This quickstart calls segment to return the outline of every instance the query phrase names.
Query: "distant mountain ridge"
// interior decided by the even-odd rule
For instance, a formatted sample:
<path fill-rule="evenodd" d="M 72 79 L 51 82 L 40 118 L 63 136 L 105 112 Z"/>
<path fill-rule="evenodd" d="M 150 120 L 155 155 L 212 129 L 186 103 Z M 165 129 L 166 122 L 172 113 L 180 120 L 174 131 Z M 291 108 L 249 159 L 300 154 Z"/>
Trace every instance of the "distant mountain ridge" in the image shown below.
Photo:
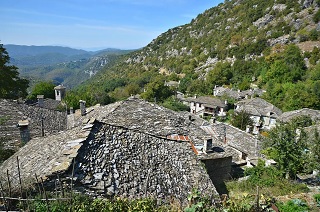
<path fill-rule="evenodd" d="M 18 56 L 20 57 L 31 56 L 35 56 L 43 54 L 54 53 L 62 54 L 67 56 L 80 55 L 85 54 L 89 54 L 89 52 L 84 50 L 71 48 L 70 47 L 52 46 L 38 46 L 30 45 L 32 46 L 24 45 L 6 44 L 8 45 L 4 45 L 4 46 L 9 53 L 10 57 L 14 58 Z"/>
<path fill-rule="evenodd" d="M 40 80 L 50 80 L 56 83 L 63 84 L 70 88 L 78 85 L 91 77 L 101 70 L 106 65 L 119 57 L 119 56 L 130 52 L 133 50 L 124 50 L 113 48 L 109 48 L 96 51 L 87 51 L 79 49 L 74 49 L 69 47 L 53 46 L 32 46 L 8 44 L 4 46 L 9 54 L 10 58 L 10 63 L 18 67 L 21 76 L 29 78 L 32 82 L 36 82 Z"/>

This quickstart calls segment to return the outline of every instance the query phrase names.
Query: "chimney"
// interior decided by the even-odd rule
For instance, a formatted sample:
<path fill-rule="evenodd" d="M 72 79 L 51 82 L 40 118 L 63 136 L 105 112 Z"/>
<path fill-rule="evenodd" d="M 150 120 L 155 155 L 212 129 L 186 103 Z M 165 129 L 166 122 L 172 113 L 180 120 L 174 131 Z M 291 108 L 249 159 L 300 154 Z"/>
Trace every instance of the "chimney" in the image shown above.
<path fill-rule="evenodd" d="M 44 107 L 44 95 L 37 95 L 38 102 L 38 106 L 40 107 Z"/>
<path fill-rule="evenodd" d="M 226 145 L 227 143 L 226 130 L 226 126 L 223 126 L 223 138 L 224 136 L 223 140 Z"/>
<path fill-rule="evenodd" d="M 210 150 L 211 150 L 212 146 L 212 139 L 204 139 L 203 152 L 206 153 Z"/>
<path fill-rule="evenodd" d="M 20 120 L 17 125 L 20 131 L 20 134 L 22 143 L 27 143 L 30 139 L 30 133 L 28 128 L 29 122 L 28 120 Z"/>
<path fill-rule="evenodd" d="M 250 133 L 250 129 L 251 127 L 252 126 L 248 125 L 246 127 L 246 132 L 249 133 Z"/>
<path fill-rule="evenodd" d="M 74 112 L 73 107 L 70 107 L 70 114 L 73 114 Z"/>
<path fill-rule="evenodd" d="M 195 100 L 197 98 L 197 94 L 195 94 L 194 97 Z"/>
<path fill-rule="evenodd" d="M 86 114 L 86 105 L 85 107 L 86 102 L 82 100 L 78 101 L 80 102 L 80 106 L 81 116 L 85 116 Z"/>
<path fill-rule="evenodd" d="M 228 105 L 228 100 L 226 100 L 224 101 L 225 105 Z"/>

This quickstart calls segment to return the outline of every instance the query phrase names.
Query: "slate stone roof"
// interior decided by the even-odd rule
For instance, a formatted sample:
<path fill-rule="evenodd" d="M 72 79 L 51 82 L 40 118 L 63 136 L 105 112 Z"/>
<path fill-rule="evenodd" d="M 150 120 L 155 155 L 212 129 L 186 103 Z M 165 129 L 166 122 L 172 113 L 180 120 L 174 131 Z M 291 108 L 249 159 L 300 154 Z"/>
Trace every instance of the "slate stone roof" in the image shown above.
<path fill-rule="evenodd" d="M 19 121 L 25 119 L 26 117 L 17 107 L 17 102 L 12 101 L 4 99 L 0 99 L 0 118 L 2 118 L 3 122 L 0 126 L 0 137 L 5 138 L 5 139 L 11 141 L 5 146 L 12 148 L 18 144 L 15 143 L 19 143 L 20 139 L 20 133 L 18 128 L 17 125 Z"/>
<path fill-rule="evenodd" d="M 62 85 L 59 85 L 53 88 L 56 90 L 66 89 L 66 87 Z"/>
<path fill-rule="evenodd" d="M 0 99 L 0 117 L 5 118 L 6 121 L 0 126 L 0 137 L 4 137 L 8 140 L 11 141 L 9 145 L 10 147 L 12 142 L 16 143 L 20 142 L 20 134 L 19 129 L 17 126 L 18 122 L 22 120 L 28 120 L 29 124 L 28 128 L 30 132 L 31 137 L 41 136 L 41 120 L 43 119 L 44 126 L 44 130 L 46 134 L 66 129 L 66 114 L 58 111 L 41 108 L 37 106 L 33 106 L 24 104 L 24 102 L 14 101 L 12 100 Z"/>
<path fill-rule="evenodd" d="M 193 151 L 191 141 L 196 145 L 203 145 L 205 139 L 212 138 L 214 147 L 221 147 L 226 151 L 222 153 L 216 153 L 213 158 L 230 157 L 230 154 L 238 154 L 233 150 L 242 151 L 250 156 L 255 154 L 257 143 L 254 137 L 228 125 L 217 122 L 212 125 L 205 121 L 187 112 L 178 113 L 140 99 L 131 98 L 127 100 L 104 106 L 97 105 L 93 107 L 87 108 L 87 114 L 82 117 L 78 110 L 75 114 L 69 115 L 68 119 L 69 126 L 73 125 L 73 128 L 45 137 L 34 138 L 0 166 L 0 179 L 5 183 L 7 169 L 12 180 L 12 186 L 18 188 L 17 156 L 18 156 L 24 187 L 35 182 L 35 174 L 45 179 L 45 184 L 53 189 L 58 175 L 68 186 L 72 173 L 72 165 L 75 164 L 74 175 L 74 188 L 94 195 L 107 196 L 141 197 L 150 195 L 158 198 L 173 197 L 183 200 L 193 188 L 198 188 L 200 192 L 211 194 L 218 194 L 204 168 L 200 165 L 200 160 Z M 226 132 L 227 144 L 224 145 L 223 133 Z M 177 136 L 185 139 L 174 139 Z"/>
<path fill-rule="evenodd" d="M 199 127 L 206 121 L 187 112 L 176 112 L 155 104 L 139 99 L 131 97 L 130 99 L 112 104 L 103 106 L 96 106 L 87 109 L 87 115 L 81 117 L 79 113 L 75 114 L 74 119 L 75 125 L 81 124 L 85 120 L 93 118 L 103 122 L 136 130 L 158 136 L 163 137 L 176 134 L 181 135 L 188 135 L 195 144 L 203 144 L 203 140 L 209 135 Z M 67 125 L 72 125 L 71 123 Z"/>
<path fill-rule="evenodd" d="M 178 87 L 180 83 L 180 80 L 179 82 L 175 81 L 168 81 L 170 82 L 165 82 L 165 86 L 167 86 L 172 87 L 170 86 Z"/>
<path fill-rule="evenodd" d="M 35 182 L 35 174 L 45 179 L 46 185 L 53 185 L 59 173 L 60 178 L 70 184 L 72 165 L 75 162 L 75 189 L 83 190 L 104 196 L 118 195 L 128 197 L 140 197 L 149 195 L 161 198 L 168 197 L 173 197 L 186 200 L 188 193 L 194 188 L 198 188 L 201 192 L 213 194 L 217 193 L 208 175 L 193 152 L 189 141 L 179 141 L 167 139 L 166 135 L 189 133 L 188 137 L 201 138 L 206 133 L 199 128 L 200 119 L 192 119 L 166 109 L 157 105 L 136 99 L 128 100 L 105 106 L 97 106 L 87 109 L 87 116 L 82 116 L 77 113 L 72 115 L 75 125 L 72 129 L 45 137 L 32 139 L 13 156 L 3 163 L 0 167 L 0 175 L 5 182 L 7 168 L 12 181 L 12 186 L 17 188 L 18 182 L 17 162 L 16 157 L 18 156 L 24 187 Z"/>
<path fill-rule="evenodd" d="M 192 97 L 186 98 L 183 100 L 189 102 L 194 102 L 203 104 L 207 107 L 216 108 L 216 107 L 223 108 L 227 106 L 223 101 L 217 98 L 213 98 L 208 96 L 201 96 L 196 98 Z"/>
<path fill-rule="evenodd" d="M 219 97 L 226 96 L 236 99 L 243 99 L 246 97 L 257 96 L 261 96 L 265 91 L 261 89 L 257 88 L 243 91 L 239 91 L 228 88 L 222 87 L 217 87 L 215 88 L 214 89 L 214 95 Z"/>
<path fill-rule="evenodd" d="M 240 101 L 237 104 L 236 102 L 237 107 L 237 111 L 241 111 L 243 110 L 250 114 L 250 115 L 259 116 L 265 116 L 277 118 L 278 117 L 282 114 L 282 111 L 280 109 L 268 102 L 263 99 L 259 98 L 251 98 L 253 99 L 248 99 Z"/>
<path fill-rule="evenodd" d="M 260 156 L 259 151 L 262 145 L 261 141 L 254 136 L 228 124 L 221 122 L 216 121 L 216 122 L 210 125 L 202 126 L 202 129 L 212 136 L 216 142 L 215 144 L 221 145 L 229 155 L 233 155 L 233 162 L 240 160 L 239 156 L 235 152 L 235 150 L 240 151 L 245 154 L 250 158 L 255 158 Z"/>
<path fill-rule="evenodd" d="M 43 108 L 53 110 L 57 110 L 58 106 L 61 104 L 61 101 L 56 100 L 48 98 L 44 98 L 46 99 L 43 99 Z M 29 105 L 30 106 L 39 107 L 38 102 L 37 100 L 33 101 L 26 101 L 25 103 Z"/>
<path fill-rule="evenodd" d="M 19 157 L 21 167 L 21 177 L 22 177 L 24 186 L 27 187 L 34 183 L 35 183 L 35 174 L 40 177 L 44 178 L 44 181 L 49 176 L 55 173 L 60 173 L 68 169 L 72 162 L 72 158 L 89 134 L 91 129 L 87 130 L 88 129 L 81 130 L 81 127 L 77 127 L 67 132 L 62 132 L 46 137 L 38 137 L 31 140 L 12 156 L 1 165 L 0 177 L 2 182 L 5 182 L 6 170 L 9 170 L 10 178 L 11 179 L 13 188 L 17 188 L 19 182 L 16 157 Z"/>
<path fill-rule="evenodd" d="M 76 114 L 74 120 L 79 124 L 95 118 L 99 121 L 138 130 L 147 133 L 162 137 L 181 135 L 187 135 L 189 140 L 193 142 L 195 146 L 202 146 L 204 143 L 204 139 L 213 138 L 213 146 L 223 146 L 225 149 L 229 144 L 248 155 L 254 156 L 258 151 L 257 149 L 260 145 L 260 141 L 254 136 L 230 125 L 220 122 L 216 122 L 212 124 L 188 112 L 176 112 L 165 108 L 156 104 L 150 103 L 140 99 L 130 98 L 130 99 L 112 104 L 103 106 L 96 106 L 87 109 L 88 112 L 86 116 L 80 116 L 80 114 Z M 228 145 L 224 145 L 224 135 L 226 131 L 227 141 Z M 230 155 L 228 152 L 226 155 Z"/>
<path fill-rule="evenodd" d="M 288 122 L 292 119 L 301 116 L 310 116 L 313 121 L 319 122 L 320 120 L 320 111 L 318 110 L 311 109 L 307 108 L 305 108 L 301 109 L 287 112 L 284 112 L 279 118 L 280 121 L 284 122 Z"/>

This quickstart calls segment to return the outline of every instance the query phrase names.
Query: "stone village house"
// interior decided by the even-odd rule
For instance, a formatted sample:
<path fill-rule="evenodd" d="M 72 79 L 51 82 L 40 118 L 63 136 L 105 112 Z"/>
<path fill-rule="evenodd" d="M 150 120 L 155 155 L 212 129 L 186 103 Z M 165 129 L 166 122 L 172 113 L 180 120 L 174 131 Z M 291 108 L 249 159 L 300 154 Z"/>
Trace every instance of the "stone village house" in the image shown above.
<path fill-rule="evenodd" d="M 253 134 L 258 134 L 260 129 L 270 130 L 271 128 L 276 126 L 277 119 L 281 116 L 282 112 L 280 109 L 268 102 L 263 99 L 256 97 L 258 98 L 247 99 L 240 101 L 235 104 L 236 105 L 235 112 L 245 111 L 246 112 L 250 115 L 250 117 L 253 121 Z"/>
<path fill-rule="evenodd" d="M 311 109 L 307 108 L 302 108 L 302 109 L 291 111 L 285 112 L 279 117 L 279 121 L 284 122 L 288 122 L 295 118 L 299 117 L 300 116 L 309 116 L 312 120 L 314 122 L 319 123 L 320 121 L 320 111 L 318 110 Z"/>
<path fill-rule="evenodd" d="M 182 100 L 185 104 L 189 104 L 191 113 L 196 115 L 200 117 L 207 117 L 212 116 L 210 117 L 215 117 L 217 116 L 222 117 L 226 116 L 226 112 L 228 108 L 228 104 L 227 101 L 223 101 L 217 98 L 213 98 L 208 96 L 199 96 L 201 97 L 193 96 L 195 97 L 191 97 L 183 99 Z"/>
<path fill-rule="evenodd" d="M 261 96 L 266 91 L 258 88 L 254 88 L 247 90 L 242 91 L 240 90 L 235 90 L 225 87 L 215 86 L 213 90 L 213 95 L 216 97 L 228 97 L 232 98 L 236 100 L 241 100 L 246 99 L 257 96 Z"/>

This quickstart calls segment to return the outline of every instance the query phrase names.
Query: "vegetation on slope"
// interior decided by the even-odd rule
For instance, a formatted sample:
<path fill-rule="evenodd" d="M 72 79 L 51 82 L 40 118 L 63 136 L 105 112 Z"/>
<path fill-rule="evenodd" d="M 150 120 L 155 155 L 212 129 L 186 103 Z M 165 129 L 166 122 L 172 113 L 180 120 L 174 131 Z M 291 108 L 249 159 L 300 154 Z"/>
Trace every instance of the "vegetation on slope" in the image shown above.
<path fill-rule="evenodd" d="M 290 0 L 267 0 L 262 2 L 257 0 L 231 0 L 207 10 L 188 24 L 171 29 L 159 36 L 144 48 L 129 54 L 125 56 L 112 66 L 108 65 L 97 77 L 92 78 L 75 91 L 75 95 L 80 95 L 85 91 L 89 103 L 93 103 L 120 100 L 135 94 L 146 92 L 143 96 L 151 101 L 167 99 L 166 92 L 155 92 L 153 86 L 161 77 L 162 83 L 172 80 L 181 81 L 178 90 L 187 94 L 211 94 L 215 85 L 226 86 L 242 90 L 250 88 L 253 84 L 267 90 L 264 98 L 282 109 L 286 111 L 305 107 L 320 109 L 319 97 L 320 83 L 319 66 L 317 62 L 320 58 L 317 40 L 319 39 L 319 31 L 317 24 L 319 13 L 319 2 L 314 0 L 312 4 L 307 4 L 307 1 Z M 101 102 L 101 99 L 108 99 L 108 101 Z M 307 43 L 310 48 L 306 49 Z"/>

